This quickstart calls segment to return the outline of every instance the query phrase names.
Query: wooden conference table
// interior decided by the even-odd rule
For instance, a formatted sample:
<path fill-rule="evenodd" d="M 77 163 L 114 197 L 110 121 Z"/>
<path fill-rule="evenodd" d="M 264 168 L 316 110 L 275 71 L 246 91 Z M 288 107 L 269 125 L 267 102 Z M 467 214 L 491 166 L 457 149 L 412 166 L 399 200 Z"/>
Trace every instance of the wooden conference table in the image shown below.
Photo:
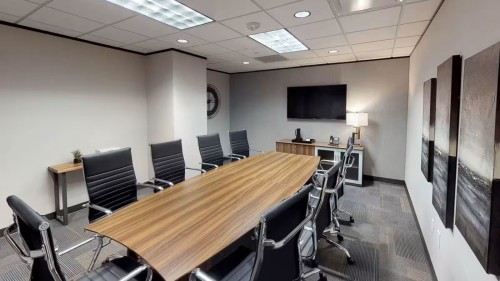
<path fill-rule="evenodd" d="M 319 157 L 298 155 L 276 152 L 266 152 L 213 170 L 185 181 L 124 208 L 88 226 L 87 230 L 106 236 L 122 244 L 136 253 L 146 261 L 167 281 L 179 279 L 225 248 L 252 229 L 258 224 L 261 214 L 273 206 L 295 193 L 304 185 L 314 172 L 319 162 Z"/>

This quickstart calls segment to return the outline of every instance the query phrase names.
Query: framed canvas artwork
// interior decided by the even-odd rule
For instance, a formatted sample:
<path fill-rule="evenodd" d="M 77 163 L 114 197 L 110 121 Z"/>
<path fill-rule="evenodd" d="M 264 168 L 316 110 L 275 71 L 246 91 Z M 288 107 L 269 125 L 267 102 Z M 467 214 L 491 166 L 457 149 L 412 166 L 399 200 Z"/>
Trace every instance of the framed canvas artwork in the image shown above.
<path fill-rule="evenodd" d="M 421 166 L 421 170 L 428 182 L 432 182 L 433 167 L 434 159 L 434 148 L 435 126 L 436 98 L 436 78 L 432 78 L 424 82 L 423 95 L 423 113 L 422 136 Z"/>

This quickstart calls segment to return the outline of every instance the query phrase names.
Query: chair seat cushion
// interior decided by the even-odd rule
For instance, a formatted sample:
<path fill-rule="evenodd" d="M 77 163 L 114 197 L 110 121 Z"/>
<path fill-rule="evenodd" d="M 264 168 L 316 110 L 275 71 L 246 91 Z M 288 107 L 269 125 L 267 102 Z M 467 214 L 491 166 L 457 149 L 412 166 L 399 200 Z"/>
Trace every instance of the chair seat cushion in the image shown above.
<path fill-rule="evenodd" d="M 129 257 L 121 257 L 104 264 L 100 267 L 90 272 L 88 272 L 82 277 L 77 280 L 82 281 L 117 281 L 122 278 L 142 264 L 133 259 Z M 146 280 L 146 271 L 133 278 L 129 280 L 135 281 Z"/>
<path fill-rule="evenodd" d="M 227 275 L 221 280 L 223 281 L 249 281 L 251 277 L 255 261 L 256 253 L 252 252 L 241 262 Z"/>

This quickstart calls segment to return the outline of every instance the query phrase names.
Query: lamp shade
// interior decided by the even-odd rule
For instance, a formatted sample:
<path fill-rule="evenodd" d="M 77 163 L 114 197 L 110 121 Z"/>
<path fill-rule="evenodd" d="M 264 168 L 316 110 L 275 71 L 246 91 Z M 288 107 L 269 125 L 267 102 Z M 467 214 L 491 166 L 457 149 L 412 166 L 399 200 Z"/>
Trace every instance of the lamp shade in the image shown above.
<path fill-rule="evenodd" d="M 368 113 L 347 113 L 346 120 L 346 125 L 349 125 L 355 127 L 361 127 L 368 126 Z"/>

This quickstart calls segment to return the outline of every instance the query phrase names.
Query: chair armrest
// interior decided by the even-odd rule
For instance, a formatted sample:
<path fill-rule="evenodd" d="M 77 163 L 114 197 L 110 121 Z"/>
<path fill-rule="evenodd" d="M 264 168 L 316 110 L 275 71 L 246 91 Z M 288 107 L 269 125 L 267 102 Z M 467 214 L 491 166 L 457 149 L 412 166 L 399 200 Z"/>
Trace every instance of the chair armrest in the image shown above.
<path fill-rule="evenodd" d="M 199 163 L 202 165 L 206 165 L 211 166 L 217 168 L 219 168 L 219 166 L 215 164 L 208 163 L 202 162 Z"/>
<path fill-rule="evenodd" d="M 297 232 L 302 230 L 307 223 L 312 220 L 313 216 L 313 212 L 312 212 L 308 215 L 307 215 L 305 219 L 296 227 L 284 238 L 281 240 L 277 242 L 271 239 L 265 239 L 262 244 L 266 247 L 271 247 L 274 249 L 278 249 L 282 247 L 290 241 Z"/>
<path fill-rule="evenodd" d="M 348 161 L 347 165 L 346 163 L 346 168 L 351 168 L 353 165 L 355 161 L 355 158 L 351 156 L 349 156 Z"/>
<path fill-rule="evenodd" d="M 97 235 L 94 235 L 94 236 L 83 241 L 70 247 L 66 249 L 61 251 L 57 251 L 58 255 L 61 256 L 80 247 L 93 241 L 96 239 Z"/>
<path fill-rule="evenodd" d="M 222 156 L 224 157 L 222 158 L 235 160 L 238 161 L 242 159 L 234 156 L 226 155 L 228 156 Z"/>
<path fill-rule="evenodd" d="M 160 191 L 164 190 L 163 189 L 163 187 L 151 184 L 143 183 L 137 183 L 136 185 L 139 187 L 145 187 L 150 188 Z"/>
<path fill-rule="evenodd" d="M 172 182 L 156 178 L 152 178 L 153 181 L 157 181 L 161 183 L 163 183 L 169 185 L 169 187 L 173 186 L 175 184 Z"/>
<path fill-rule="evenodd" d="M 199 268 L 195 268 L 191 273 L 190 278 L 189 276 L 189 281 L 194 281 L 198 280 L 205 281 L 217 281 Z"/>
<path fill-rule="evenodd" d="M 98 205 L 87 203 L 83 204 L 83 207 L 87 207 L 104 213 L 108 216 L 112 214 L 112 211 L 109 209 L 102 207 Z"/>
<path fill-rule="evenodd" d="M 197 168 L 185 167 L 186 170 L 191 170 L 200 171 L 202 173 L 206 173 L 206 170 Z"/>
<path fill-rule="evenodd" d="M 126 281 L 130 280 L 138 275 L 144 271 L 147 270 L 148 272 L 147 276 L 146 281 L 150 281 L 152 278 L 152 269 L 147 265 L 143 264 L 136 268 L 125 276 L 119 279 L 119 281 Z"/>
<path fill-rule="evenodd" d="M 245 156 L 240 154 L 236 154 L 232 153 L 227 156 L 229 156 L 238 157 L 236 158 L 244 159 L 247 157 Z"/>
<path fill-rule="evenodd" d="M 45 256 L 42 250 L 28 251 L 27 255 L 24 250 L 16 243 L 13 239 L 10 234 L 17 226 L 16 224 L 12 224 L 4 230 L 4 236 L 11 247 L 21 259 L 24 263 L 29 263 L 32 259 L 41 257 Z"/>
<path fill-rule="evenodd" d="M 254 149 L 250 148 L 250 151 L 261 153 L 264 153 L 264 151 Z"/>

